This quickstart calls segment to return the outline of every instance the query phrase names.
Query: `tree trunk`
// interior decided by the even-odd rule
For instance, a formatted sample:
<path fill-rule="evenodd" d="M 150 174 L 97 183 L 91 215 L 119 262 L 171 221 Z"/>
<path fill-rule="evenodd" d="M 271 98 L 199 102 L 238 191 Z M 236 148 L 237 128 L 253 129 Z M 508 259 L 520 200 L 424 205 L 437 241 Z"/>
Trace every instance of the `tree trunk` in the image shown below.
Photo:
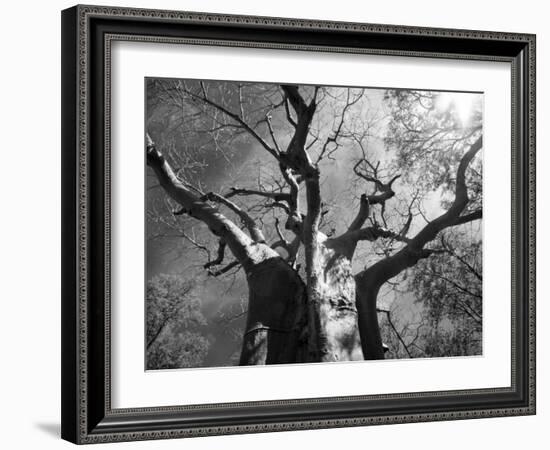
<path fill-rule="evenodd" d="M 375 360 L 384 359 L 384 352 L 377 312 L 377 298 L 379 291 L 379 286 L 363 274 L 356 277 L 357 289 L 357 308 L 359 312 L 359 328 L 363 353 L 366 360 Z"/>
<path fill-rule="evenodd" d="M 246 270 L 249 292 L 248 314 L 240 361 L 240 365 L 277 364 L 299 362 L 363 360 L 355 302 L 355 282 L 348 259 L 329 248 L 322 246 L 318 256 L 321 275 L 316 283 L 317 289 L 310 291 L 308 297 L 305 285 L 296 271 L 277 255 L 269 257 Z M 316 326 L 310 326 L 312 320 L 317 320 Z"/>
<path fill-rule="evenodd" d="M 309 361 L 321 361 L 325 362 L 353 360 L 362 360 L 363 356 L 359 334 L 355 282 L 349 258 L 337 249 L 330 246 L 330 241 L 326 240 L 317 244 L 317 248 L 313 255 L 312 273 L 309 280 L 308 299 L 309 320 L 313 322 L 308 328 L 310 332 L 309 341 Z M 322 239 L 326 237 L 320 233 Z"/>
<path fill-rule="evenodd" d="M 249 365 L 305 362 L 307 355 L 307 342 L 306 291 L 305 286 L 298 273 L 277 254 L 270 249 L 274 254 L 264 260 L 253 265 L 246 272 L 249 291 L 248 313 L 240 360 L 240 365 Z"/>

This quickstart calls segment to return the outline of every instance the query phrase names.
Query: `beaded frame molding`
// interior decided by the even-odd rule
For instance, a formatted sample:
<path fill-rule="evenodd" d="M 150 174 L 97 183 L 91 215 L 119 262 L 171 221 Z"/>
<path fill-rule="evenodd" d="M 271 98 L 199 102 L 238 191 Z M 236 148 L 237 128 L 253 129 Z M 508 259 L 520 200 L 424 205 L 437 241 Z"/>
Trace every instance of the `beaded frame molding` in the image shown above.
<path fill-rule="evenodd" d="M 62 437 L 77 444 L 321 428 L 535 414 L 535 35 L 524 34 L 244 16 L 79 5 L 62 11 Z M 512 175 L 512 299 L 511 386 L 502 388 L 306 399 L 127 409 L 111 408 L 110 301 L 110 85 L 111 43 L 116 40 L 244 47 L 494 61 L 510 62 L 512 77 Z"/>

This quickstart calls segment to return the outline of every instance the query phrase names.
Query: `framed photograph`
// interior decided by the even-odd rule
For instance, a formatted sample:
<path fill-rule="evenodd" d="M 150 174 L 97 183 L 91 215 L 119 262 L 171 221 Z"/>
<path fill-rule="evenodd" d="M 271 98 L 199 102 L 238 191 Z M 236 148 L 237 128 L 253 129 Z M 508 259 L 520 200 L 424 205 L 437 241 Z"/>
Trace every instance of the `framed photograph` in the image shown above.
<path fill-rule="evenodd" d="M 62 437 L 76 444 L 535 414 L 535 35 L 89 6 L 76 6 L 62 11 Z"/>

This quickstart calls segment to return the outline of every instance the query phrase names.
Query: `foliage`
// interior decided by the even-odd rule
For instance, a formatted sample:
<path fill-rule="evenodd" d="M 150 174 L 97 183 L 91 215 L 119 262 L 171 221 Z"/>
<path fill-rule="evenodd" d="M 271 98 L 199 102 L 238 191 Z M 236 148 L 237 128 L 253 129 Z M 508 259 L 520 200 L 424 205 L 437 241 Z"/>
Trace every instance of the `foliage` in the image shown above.
<path fill-rule="evenodd" d="M 459 325 L 455 320 L 453 328 L 447 330 L 440 328 L 430 329 L 425 338 L 425 355 L 432 357 L 468 356 L 481 354 L 482 346 L 480 333 L 474 331 L 463 324 Z"/>
<path fill-rule="evenodd" d="M 481 240 L 478 235 L 473 237 L 465 231 L 452 233 L 447 233 L 442 236 L 440 241 L 443 252 L 420 262 L 412 271 L 412 275 L 409 279 L 409 287 L 416 297 L 416 301 L 422 303 L 434 329 L 445 319 L 451 322 L 461 323 L 480 332 L 482 323 L 482 270 Z"/>
<path fill-rule="evenodd" d="M 409 182 L 422 187 L 426 193 L 440 189 L 445 196 L 441 206 L 448 207 L 448 201 L 454 190 L 456 169 L 464 152 L 480 134 L 482 127 L 482 105 L 474 94 L 464 93 L 454 93 L 402 90 L 387 90 L 385 97 L 391 116 L 386 134 L 385 143 L 388 149 L 395 151 L 396 157 L 395 164 Z M 472 209 L 481 205 L 482 184 L 481 179 L 481 158 L 477 158 L 470 166 L 467 181 Z"/>
<path fill-rule="evenodd" d="M 442 234 L 439 242 L 442 252 L 420 262 L 409 270 L 403 290 L 413 295 L 420 319 L 404 319 L 403 315 L 392 311 L 392 316 L 382 318 L 381 323 L 383 337 L 390 350 L 389 357 L 395 358 L 410 357 L 436 357 L 477 355 L 481 354 L 482 316 L 482 260 L 481 241 L 478 230 L 464 229 Z"/>
<path fill-rule="evenodd" d="M 161 337 L 152 347 L 147 350 L 147 367 L 149 370 L 156 369 L 170 369 L 181 368 L 200 367 L 208 351 L 210 345 L 208 339 L 196 332 L 185 331 L 172 335 L 166 335 Z"/>
<path fill-rule="evenodd" d="M 200 332 L 200 327 L 206 325 L 206 321 L 200 309 L 201 304 L 199 299 L 193 295 L 194 281 L 185 280 L 182 276 L 162 274 L 154 277 L 147 284 L 147 305 L 146 310 L 147 316 L 146 333 L 147 369 L 164 369 L 200 366 L 209 348 L 209 342 Z"/>

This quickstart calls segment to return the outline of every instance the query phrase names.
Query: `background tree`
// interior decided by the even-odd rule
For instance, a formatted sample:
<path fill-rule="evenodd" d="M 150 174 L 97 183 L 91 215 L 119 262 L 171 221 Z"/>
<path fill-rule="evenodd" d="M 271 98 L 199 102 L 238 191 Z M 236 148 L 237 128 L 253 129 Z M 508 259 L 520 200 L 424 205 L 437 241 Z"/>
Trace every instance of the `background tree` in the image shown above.
<path fill-rule="evenodd" d="M 408 185 L 410 201 L 406 218 L 398 235 L 403 245 L 395 252 L 393 245 L 384 257 L 357 275 L 359 322 L 362 332 L 364 353 L 367 359 L 382 359 L 384 354 L 376 310 L 378 295 L 382 286 L 391 280 L 403 275 L 420 261 L 442 252 L 436 245 L 436 238 L 443 232 L 478 220 L 482 218 L 481 159 L 476 157 L 482 147 L 481 105 L 476 97 L 469 94 L 422 92 L 406 90 L 391 90 L 386 92 L 385 99 L 389 107 L 390 118 L 386 133 L 385 144 L 388 151 L 393 151 L 392 167 Z M 422 207 L 427 204 L 432 204 L 431 218 L 427 216 Z M 371 172 L 366 175 L 377 181 L 375 169 L 369 164 Z M 403 217 L 403 213 L 396 209 L 394 217 Z M 385 201 L 379 214 L 384 218 Z M 378 192 L 385 185 L 378 181 Z M 396 194 L 390 187 L 389 191 L 392 196 Z"/>
<path fill-rule="evenodd" d="M 306 86 L 167 80 L 149 80 L 147 163 L 151 169 L 148 188 L 157 192 L 149 197 L 148 209 L 162 226 L 178 230 L 174 237 L 193 245 L 196 251 L 209 258 L 203 264 L 210 275 L 223 276 L 229 273 L 248 291 L 246 322 L 240 364 L 249 364 L 382 358 L 384 354 L 377 311 L 378 296 L 382 287 L 421 261 L 443 251 L 435 240 L 442 232 L 481 218 L 481 190 L 470 168 L 481 173 L 477 155 L 482 146 L 480 115 L 466 118 L 456 104 L 441 105 L 445 95 L 412 91 L 388 91 L 384 99 L 362 89 Z M 227 249 L 235 258 L 224 266 Z M 189 223 L 200 230 L 189 234 Z M 383 129 L 385 141 L 376 136 Z"/>
<path fill-rule="evenodd" d="M 200 300 L 193 295 L 194 283 L 190 281 L 185 281 L 179 276 L 162 274 L 154 277 L 147 283 L 146 324 L 146 335 L 147 369 L 165 369 L 200 366 L 204 359 L 209 347 L 209 342 L 199 331 L 202 326 L 206 325 L 206 321 L 200 310 Z"/>
<path fill-rule="evenodd" d="M 440 246 L 443 252 L 418 264 L 409 280 L 409 287 L 414 292 L 417 302 L 422 304 L 429 327 L 425 330 L 425 354 L 432 356 L 459 356 L 481 354 L 482 334 L 482 291 L 481 250 L 482 244 L 479 238 L 480 230 L 473 224 L 470 229 L 464 229 L 456 233 L 445 233 L 440 238 Z"/>
<path fill-rule="evenodd" d="M 412 297 L 413 302 L 404 305 L 396 302 L 388 309 L 378 308 L 382 339 L 388 349 L 386 358 L 405 358 L 479 355 L 482 351 L 482 296 L 481 245 L 479 223 L 472 223 L 470 227 L 455 233 L 445 233 L 440 236 L 439 245 L 442 251 L 427 259 L 422 260 L 409 270 L 403 281 L 392 289 L 399 290 L 395 295 Z"/>

